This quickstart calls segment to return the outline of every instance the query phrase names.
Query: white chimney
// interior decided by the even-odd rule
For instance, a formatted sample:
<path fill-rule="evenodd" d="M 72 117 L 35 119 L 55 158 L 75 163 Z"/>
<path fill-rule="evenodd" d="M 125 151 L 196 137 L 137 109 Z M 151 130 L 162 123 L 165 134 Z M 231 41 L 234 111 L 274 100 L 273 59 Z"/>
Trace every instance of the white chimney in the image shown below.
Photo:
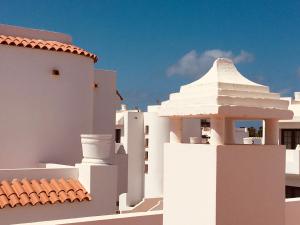
<path fill-rule="evenodd" d="M 300 92 L 294 92 L 295 101 L 296 100 L 300 100 Z"/>
<path fill-rule="evenodd" d="M 127 110 L 127 108 L 126 104 L 121 104 L 121 110 L 123 111 Z"/>

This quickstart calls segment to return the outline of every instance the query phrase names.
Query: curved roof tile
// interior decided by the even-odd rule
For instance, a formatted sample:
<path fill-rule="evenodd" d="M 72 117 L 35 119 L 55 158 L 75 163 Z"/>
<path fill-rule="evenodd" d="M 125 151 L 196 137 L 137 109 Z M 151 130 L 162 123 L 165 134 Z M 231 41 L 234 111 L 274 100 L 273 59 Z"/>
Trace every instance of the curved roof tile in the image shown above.
<path fill-rule="evenodd" d="M 79 181 L 74 179 L 67 179 L 62 178 L 58 180 L 52 178 L 49 182 L 47 179 L 35 180 L 36 179 L 31 180 L 31 181 L 25 178 L 21 180 L 15 179 L 10 182 L 6 180 L 0 181 L 0 209 L 4 208 L 7 206 L 14 207 L 18 205 L 22 206 L 29 205 L 36 205 L 38 202 L 42 205 L 49 203 L 54 204 L 58 202 L 62 203 L 66 201 L 72 202 L 76 201 L 76 200 L 80 202 L 85 200 L 90 201 L 91 197 Z"/>
<path fill-rule="evenodd" d="M 95 63 L 97 62 L 98 58 L 96 55 L 85 50 L 74 45 L 70 45 L 65 43 L 54 41 L 49 41 L 36 39 L 32 39 L 12 36 L 0 35 L 0 44 L 6 45 L 23 47 L 30 48 L 46 50 L 53 51 L 60 51 L 73 54 L 82 55 L 93 59 Z"/>

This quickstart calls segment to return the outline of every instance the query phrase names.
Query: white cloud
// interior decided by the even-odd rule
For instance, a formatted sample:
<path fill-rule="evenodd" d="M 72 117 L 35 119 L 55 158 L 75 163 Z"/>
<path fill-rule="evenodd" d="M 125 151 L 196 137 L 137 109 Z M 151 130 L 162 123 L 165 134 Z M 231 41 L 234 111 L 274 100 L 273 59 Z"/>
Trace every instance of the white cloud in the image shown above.
<path fill-rule="evenodd" d="M 204 73 L 208 71 L 212 64 L 214 60 L 220 57 L 223 57 L 232 59 L 234 63 L 238 64 L 239 63 L 252 61 L 254 57 L 251 53 L 241 50 L 239 54 L 235 55 L 232 51 L 225 51 L 218 49 L 211 49 L 213 50 L 208 50 L 198 54 L 196 50 L 192 50 L 186 54 L 180 59 L 179 59 L 177 63 L 171 66 L 167 70 L 167 76 L 179 75 L 186 76 L 200 76 Z"/>

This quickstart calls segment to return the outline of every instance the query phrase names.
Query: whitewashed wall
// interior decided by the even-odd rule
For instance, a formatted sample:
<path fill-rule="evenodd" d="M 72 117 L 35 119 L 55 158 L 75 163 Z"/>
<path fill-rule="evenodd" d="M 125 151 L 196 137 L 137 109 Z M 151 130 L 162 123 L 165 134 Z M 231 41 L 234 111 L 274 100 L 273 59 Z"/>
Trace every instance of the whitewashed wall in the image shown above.
<path fill-rule="evenodd" d="M 148 106 L 148 112 L 144 112 L 144 127 L 149 125 L 149 134 L 144 136 L 149 139 L 148 156 L 148 174 L 145 174 L 145 198 L 159 197 L 163 195 L 163 151 L 164 143 L 169 142 L 170 136 L 170 127 L 169 118 L 165 117 L 160 117 L 157 112 L 160 106 Z M 190 137 L 201 137 L 201 123 L 200 119 L 183 119 L 183 142 L 190 142 Z"/>
<path fill-rule="evenodd" d="M 234 135 L 235 144 L 244 144 L 244 138 L 245 138 L 249 137 L 249 133 L 247 128 L 235 128 L 235 137 Z"/>
<path fill-rule="evenodd" d="M 69 178 L 79 179 L 82 184 L 87 190 L 91 194 L 92 200 L 80 202 L 76 201 L 72 203 L 67 202 L 51 204 L 49 203 L 42 205 L 38 204 L 34 206 L 30 205 L 22 206 L 16 206 L 15 208 L 7 207 L 0 209 L 0 224 L 3 225 L 25 223 L 59 219 L 65 219 L 103 215 L 114 214 L 116 209 L 115 203 L 117 198 L 116 194 L 117 190 L 117 166 L 104 166 L 83 164 L 79 164 L 75 167 L 63 168 L 53 168 L 17 169 L 10 169 L 0 170 L 0 180 L 6 179 L 11 180 L 15 178 L 21 179 L 25 177 L 32 179 L 39 179 L 44 178 L 49 179 L 54 178 L 58 179 L 62 177 Z"/>
<path fill-rule="evenodd" d="M 183 131 L 181 132 L 183 133 L 182 138 L 182 142 L 185 143 L 190 143 L 190 137 L 197 137 L 201 138 L 202 136 L 201 125 L 201 121 L 202 120 L 198 119 L 185 118 L 184 120 L 183 118 L 182 127 Z"/>
<path fill-rule="evenodd" d="M 215 146 L 211 145 L 175 144 L 165 144 L 164 155 L 164 225 L 180 225 L 184 224 L 195 225 L 201 224 L 210 225 L 284 225 L 284 212 L 285 208 L 284 199 L 284 147 L 273 145 L 225 145 Z"/>
<path fill-rule="evenodd" d="M 126 112 L 124 118 L 124 136 L 127 137 L 127 141 L 124 143 L 124 147 L 128 153 L 128 182 L 127 205 L 129 206 L 134 205 L 138 203 L 143 199 L 144 193 L 144 132 L 143 128 L 144 121 L 143 112 Z"/>
<path fill-rule="evenodd" d="M 115 122 L 116 116 L 115 111 L 117 106 L 116 83 L 116 72 L 112 71 L 102 70 L 95 70 L 95 83 L 98 87 L 94 89 L 94 118 L 93 129 L 94 133 L 105 134 L 111 134 L 115 135 Z"/>
<path fill-rule="evenodd" d="M 293 198 L 291 199 L 286 199 L 285 202 L 285 225 L 298 225 L 300 220 L 300 198 Z"/>
<path fill-rule="evenodd" d="M 150 106 L 150 111 L 148 106 L 148 112 L 144 112 L 144 126 L 149 126 L 149 134 L 145 136 L 149 139 L 148 156 L 148 174 L 145 174 L 145 198 L 161 197 L 163 194 L 163 149 L 164 143 L 169 142 L 169 135 L 170 131 L 169 118 L 159 117 L 157 112 L 155 111 L 154 106 Z"/>
<path fill-rule="evenodd" d="M 0 142 L 1 146 L 0 157 L 0 168 L 35 167 L 38 162 L 51 162 L 69 164 L 73 164 L 81 160 L 81 153 L 80 134 L 92 132 L 93 114 L 93 96 L 94 66 L 93 60 L 87 57 L 67 53 L 0 45 L 0 102 L 1 106 L 0 121 Z M 61 72 L 59 77 L 55 77 L 51 74 L 53 69 L 57 69 Z"/>
<path fill-rule="evenodd" d="M 118 179 L 117 181 L 118 185 L 117 192 L 118 196 L 123 193 L 127 193 L 128 187 L 128 155 L 124 153 L 125 154 L 115 154 L 114 159 L 114 165 L 117 165 L 118 169 Z"/>
<path fill-rule="evenodd" d="M 27 223 L 21 225 L 64 225 L 62 224 L 74 225 L 126 225 L 124 224 L 131 225 L 162 225 L 163 220 L 162 222 L 163 215 L 162 211 L 152 211 L 148 212 L 144 212 L 130 213 L 113 215 L 97 216 L 81 218 L 78 218 L 59 220 L 46 221 L 34 223 Z"/>

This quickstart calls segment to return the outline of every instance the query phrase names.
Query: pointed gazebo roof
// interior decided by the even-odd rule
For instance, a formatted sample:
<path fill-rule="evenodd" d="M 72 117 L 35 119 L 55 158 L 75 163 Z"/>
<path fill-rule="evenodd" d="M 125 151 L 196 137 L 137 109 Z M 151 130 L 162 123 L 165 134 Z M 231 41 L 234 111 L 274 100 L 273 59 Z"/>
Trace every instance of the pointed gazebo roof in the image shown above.
<path fill-rule="evenodd" d="M 289 101 L 280 99 L 280 94 L 270 92 L 269 87 L 252 82 L 239 73 L 232 61 L 230 59 L 222 58 L 218 58 L 213 64 L 211 68 L 204 76 L 192 83 L 182 86 L 179 93 L 175 93 L 171 94 L 169 100 L 163 102 L 159 112 L 161 116 L 176 117 L 190 117 L 207 118 L 211 116 L 219 116 L 246 119 L 266 119 L 270 118 L 279 119 L 290 119 L 293 115 L 292 111 L 288 110 Z"/>

